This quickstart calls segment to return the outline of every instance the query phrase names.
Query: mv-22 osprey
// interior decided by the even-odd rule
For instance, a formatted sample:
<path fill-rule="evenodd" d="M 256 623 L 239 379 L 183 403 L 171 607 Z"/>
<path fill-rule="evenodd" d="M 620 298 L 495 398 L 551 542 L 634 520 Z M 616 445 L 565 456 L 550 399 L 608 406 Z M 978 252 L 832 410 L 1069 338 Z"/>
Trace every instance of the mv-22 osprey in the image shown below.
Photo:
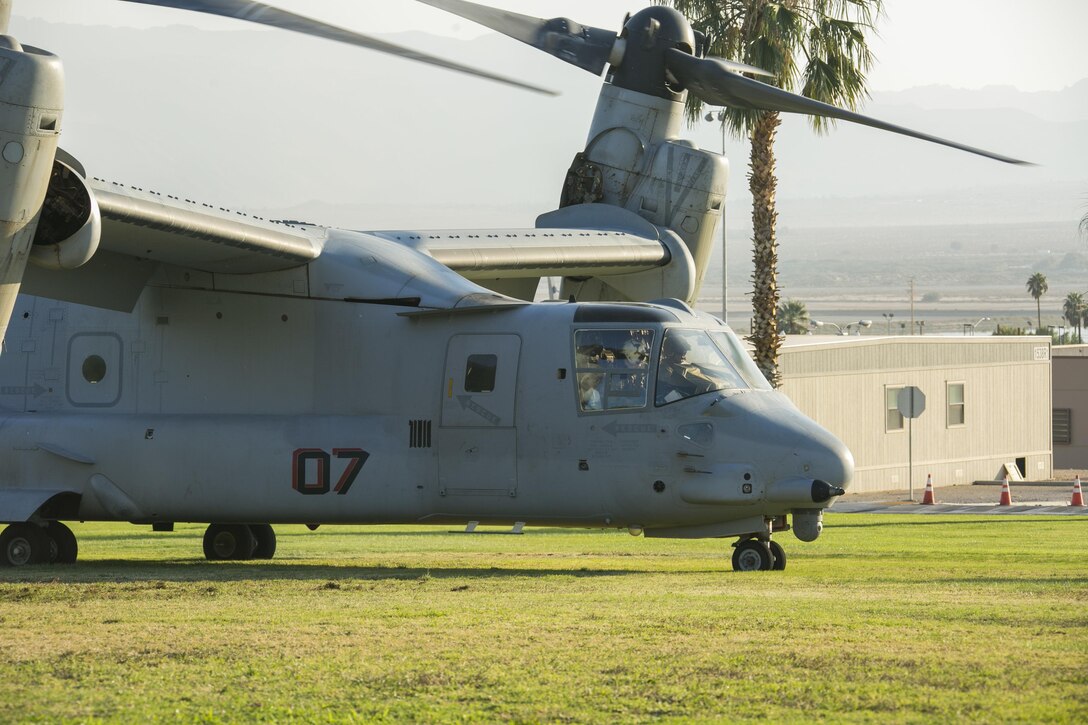
<path fill-rule="evenodd" d="M 357 232 L 257 219 L 169 195 L 95 180 L 58 145 L 64 101 L 60 59 L 0 35 L 0 287 L 0 523 L 0 564 L 75 562 L 77 541 L 63 521 L 125 521 L 170 531 L 175 522 L 205 522 L 204 552 L 208 559 L 270 558 L 277 546 L 272 524 L 486 524 L 618 528 L 652 537 L 737 537 L 732 562 L 735 570 L 783 569 L 786 555 L 771 535 L 791 529 L 805 542 L 820 535 L 823 510 L 845 491 L 854 465 L 848 448 L 767 384 L 728 325 L 693 309 L 725 197 L 725 159 L 679 138 L 687 92 L 712 104 L 826 115 L 1013 161 L 805 99 L 747 77 L 759 69 L 705 56 L 702 38 L 672 9 L 654 6 L 629 17 L 619 34 L 560 19 L 541 20 L 455 0 L 423 0 L 498 30 L 598 75 L 607 71 L 586 144 L 565 176 L 559 209 L 541 215 L 533 229 Z M 523 82 L 459 66 L 246 0 L 128 0 L 233 17 L 355 44 L 520 86 Z M 562 276 L 564 302 L 529 302 L 543 276 Z"/>

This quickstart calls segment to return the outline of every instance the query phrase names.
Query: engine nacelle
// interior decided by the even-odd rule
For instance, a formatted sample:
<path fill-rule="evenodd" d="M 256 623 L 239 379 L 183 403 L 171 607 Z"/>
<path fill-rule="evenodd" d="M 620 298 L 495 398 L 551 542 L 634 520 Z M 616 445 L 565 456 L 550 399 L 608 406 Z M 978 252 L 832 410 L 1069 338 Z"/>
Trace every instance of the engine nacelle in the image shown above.
<path fill-rule="evenodd" d="M 101 213 L 93 193 L 82 176 L 67 163 L 58 158 L 54 162 L 53 169 L 30 254 L 30 261 L 39 266 L 51 269 L 74 269 L 89 261 L 98 248 L 101 235 Z"/>
<path fill-rule="evenodd" d="M 605 203 L 628 209 L 655 225 L 673 231 L 684 244 L 694 265 L 695 279 L 691 289 L 658 290 L 656 297 L 675 297 L 694 305 L 715 241 L 715 227 L 723 212 L 728 168 L 727 160 L 719 154 L 700 149 L 677 136 L 682 124 L 684 106 L 682 101 L 663 99 L 605 83 L 602 89 L 585 151 L 577 155 L 566 177 L 560 206 L 588 203 Z M 637 300 L 614 284 L 618 294 Z M 583 290 L 578 299 L 587 299 Z"/>
<path fill-rule="evenodd" d="M 60 60 L 47 52 L 21 45 L 10 36 L 0 36 L 0 60 L 4 65 L 0 88 L 0 337 L 4 336 L 16 300 L 53 166 L 59 138 L 63 98 L 63 73 Z"/>

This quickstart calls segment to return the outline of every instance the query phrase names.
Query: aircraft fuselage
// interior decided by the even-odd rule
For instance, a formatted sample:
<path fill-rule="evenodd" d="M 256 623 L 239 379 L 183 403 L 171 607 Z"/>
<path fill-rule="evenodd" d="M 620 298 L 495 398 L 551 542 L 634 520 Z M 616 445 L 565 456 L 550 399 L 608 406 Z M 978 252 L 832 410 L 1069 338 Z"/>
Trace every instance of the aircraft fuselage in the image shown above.
<path fill-rule="evenodd" d="M 769 518 L 825 505 L 791 494 L 818 479 L 842 486 L 850 475 L 849 453 L 833 437 L 800 414 L 784 396 L 734 375 L 735 387 L 655 401 L 661 343 L 671 329 L 705 331 L 736 340 L 718 320 L 675 305 L 537 303 L 492 310 L 425 312 L 404 306 L 149 286 L 131 315 L 27 296 L 19 299 L 0 361 L 0 488 L 72 493 L 64 518 L 139 522 L 330 523 L 505 523 L 630 528 L 657 535 L 724 536 L 747 532 Z M 642 347 L 640 368 L 617 372 L 618 341 L 634 336 Z M 607 399 L 586 408 L 585 393 L 592 381 Z M 26 520 L 10 507 L 0 520 Z"/>

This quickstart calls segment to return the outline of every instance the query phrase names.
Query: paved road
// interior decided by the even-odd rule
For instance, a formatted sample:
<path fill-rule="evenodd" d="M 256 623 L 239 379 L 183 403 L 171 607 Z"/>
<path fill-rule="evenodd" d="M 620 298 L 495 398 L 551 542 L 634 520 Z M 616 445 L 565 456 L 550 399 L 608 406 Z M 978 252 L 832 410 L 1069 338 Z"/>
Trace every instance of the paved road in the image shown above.
<path fill-rule="evenodd" d="M 1072 485 L 1068 483 L 1014 483 L 1010 485 L 1013 506 L 1000 506 L 1001 486 L 995 483 L 935 488 L 936 505 L 924 505 L 908 501 L 908 492 L 904 490 L 857 494 L 848 494 L 836 502 L 828 513 L 873 513 L 934 515 L 939 514 L 1056 515 L 1088 515 L 1088 507 L 1071 507 Z M 923 490 L 915 489 L 915 502 L 921 502 Z"/>
<path fill-rule="evenodd" d="M 1030 515 L 1065 515 L 1088 516 L 1088 507 L 1074 507 L 1065 502 L 1044 502 L 1006 506 L 987 504 L 942 504 L 928 505 L 905 503 L 894 504 L 838 501 L 827 513 L 832 514 L 840 513 L 895 514 L 919 514 L 928 515 L 961 514 Z"/>

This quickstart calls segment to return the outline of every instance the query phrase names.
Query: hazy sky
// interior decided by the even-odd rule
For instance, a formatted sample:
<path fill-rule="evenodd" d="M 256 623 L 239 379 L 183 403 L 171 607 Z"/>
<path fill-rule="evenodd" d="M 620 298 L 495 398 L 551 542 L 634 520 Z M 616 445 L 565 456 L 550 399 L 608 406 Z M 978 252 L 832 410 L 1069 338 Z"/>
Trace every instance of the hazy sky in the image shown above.
<path fill-rule="evenodd" d="M 918 85 L 941 83 L 957 87 L 978 88 L 987 85 L 1012 85 L 1024 91 L 1060 89 L 1088 76 L 1088 57 L 1083 36 L 1088 24 L 1088 0 L 886 0 L 886 13 L 873 44 L 879 63 L 870 76 L 872 90 L 897 90 Z M 467 37 L 488 32 L 472 24 L 411 0 L 279 0 L 277 6 L 363 32 L 388 33 L 412 30 Z M 166 10 L 110 0 L 15 0 L 14 15 L 78 23 L 141 26 L 185 23 L 211 29 L 237 29 L 238 21 L 222 20 L 174 10 Z M 639 10 L 646 4 L 627 0 L 497 0 L 492 4 L 517 12 L 540 17 L 566 16 L 596 27 L 618 28 L 625 12 Z"/>
<path fill-rule="evenodd" d="M 530 226 L 537 213 L 552 208 L 574 151 L 583 147 L 600 80 L 513 41 L 492 35 L 476 43 L 432 36 L 477 37 L 491 32 L 412 0 L 277 0 L 283 8 L 347 27 L 383 35 L 419 50 L 563 91 L 559 99 L 474 80 L 375 53 L 231 20 L 113 0 L 16 0 L 11 33 L 61 54 L 66 70 L 65 146 L 99 176 L 252 210 L 286 210 L 317 200 L 323 208 L 298 213 L 328 223 L 366 228 L 410 228 L 406 224 L 437 226 Z M 991 92 L 970 94 L 947 91 L 873 100 L 863 111 L 888 121 L 1037 163 L 1037 168 L 1013 167 L 846 123 L 817 139 L 798 116 L 785 119 L 778 143 L 781 199 L 884 197 L 915 199 L 927 193 L 963 221 L 993 221 L 995 210 L 1019 220 L 1003 199 L 1013 199 L 1040 218 L 1080 220 L 1088 184 L 1082 162 L 1088 109 L 1051 108 L 1060 99 Z M 888 17 L 882 25 L 871 89 L 882 92 L 933 84 L 972 89 L 1007 84 L 1026 91 L 1059 90 L 1088 77 L 1088 55 L 1078 37 L 1088 25 L 1088 0 L 1034 0 L 1028 17 L 1014 14 L 1030 0 L 886 0 Z M 642 8 L 633 0 L 494 0 L 511 10 L 539 17 L 571 16 L 596 27 L 618 28 L 625 12 Z M 743 140 L 728 138 L 727 153 L 732 163 L 729 201 L 739 210 L 749 205 L 745 175 L 749 148 Z M 701 123 L 680 134 L 715 152 L 723 144 L 717 123 Z M 136 27 L 174 26 L 158 32 L 83 30 L 83 24 Z M 29 18 L 72 25 L 41 37 Z M 943 204 L 946 193 L 968 194 L 977 205 Z M 350 218 L 336 216 L 335 205 L 348 205 Z M 320 133 L 313 134 L 316 116 L 324 118 Z M 424 167 L 427 190 L 418 188 Z"/>

